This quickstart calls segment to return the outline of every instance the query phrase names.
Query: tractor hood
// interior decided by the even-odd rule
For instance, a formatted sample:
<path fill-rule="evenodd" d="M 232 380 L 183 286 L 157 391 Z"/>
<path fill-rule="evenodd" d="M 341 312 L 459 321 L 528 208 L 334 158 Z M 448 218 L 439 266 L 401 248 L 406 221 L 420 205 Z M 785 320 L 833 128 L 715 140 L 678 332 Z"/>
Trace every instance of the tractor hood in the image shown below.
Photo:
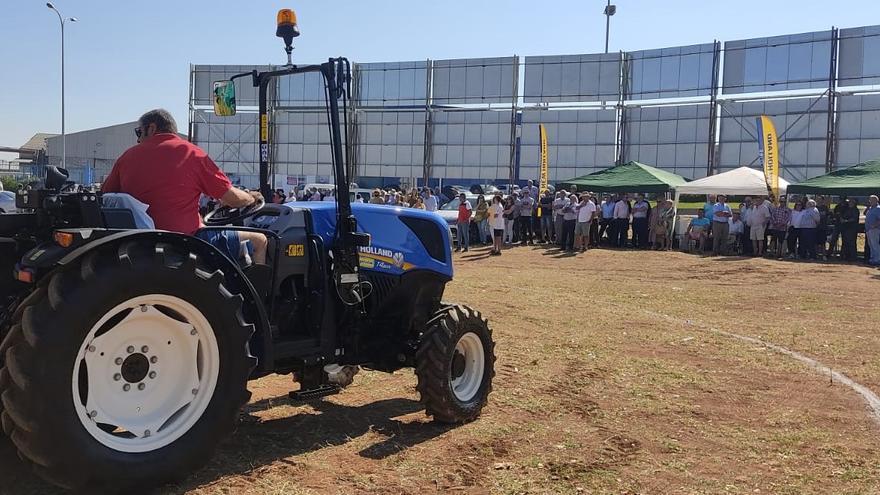
<path fill-rule="evenodd" d="M 437 213 L 416 209 L 361 203 L 353 203 L 352 210 L 358 225 L 358 231 L 369 233 L 372 237 L 372 246 L 360 248 L 360 268 L 398 275 L 413 270 L 430 270 L 451 278 L 453 274 L 450 236 L 447 224 Z M 314 232 L 321 237 L 327 249 L 333 245 L 335 235 L 336 215 L 336 202 L 315 201 L 311 202 L 292 202 L 285 205 L 291 208 L 310 210 Z"/>

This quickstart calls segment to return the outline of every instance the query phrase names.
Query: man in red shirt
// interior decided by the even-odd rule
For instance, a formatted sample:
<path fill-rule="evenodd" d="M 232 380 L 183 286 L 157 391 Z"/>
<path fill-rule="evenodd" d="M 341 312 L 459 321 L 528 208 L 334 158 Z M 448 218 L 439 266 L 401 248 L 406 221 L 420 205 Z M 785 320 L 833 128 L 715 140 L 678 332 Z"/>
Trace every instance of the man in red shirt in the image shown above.
<path fill-rule="evenodd" d="M 200 194 L 219 199 L 222 205 L 239 208 L 253 204 L 256 199 L 254 195 L 233 187 L 230 181 L 202 149 L 178 136 L 176 123 L 170 113 L 162 109 L 156 109 L 143 114 L 135 131 L 138 137 L 138 144 L 127 150 L 115 163 L 111 172 L 102 185 L 102 191 L 127 193 L 149 206 L 148 213 L 153 220 L 157 229 L 179 232 L 192 236 L 203 225 L 199 210 Z M 266 258 L 267 238 L 262 233 L 231 231 L 207 231 L 199 236 L 224 250 L 229 255 L 234 258 L 239 255 L 240 241 L 251 241 L 254 262 L 264 264 Z"/>

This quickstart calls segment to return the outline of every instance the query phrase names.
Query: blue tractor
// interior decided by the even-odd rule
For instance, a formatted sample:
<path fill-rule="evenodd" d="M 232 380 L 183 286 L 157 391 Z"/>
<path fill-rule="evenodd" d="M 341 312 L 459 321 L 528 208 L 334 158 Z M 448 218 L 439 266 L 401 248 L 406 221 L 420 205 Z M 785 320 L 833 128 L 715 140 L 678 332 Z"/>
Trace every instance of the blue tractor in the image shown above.
<path fill-rule="evenodd" d="M 198 238 L 173 232 L 138 229 L 131 210 L 109 206 L 100 192 L 68 182 L 64 170 L 49 168 L 44 184 L 17 191 L 18 213 L 0 215 L 0 271 L 14 275 L 0 284 L 0 417 L 3 431 L 40 476 L 55 484 L 74 489 L 113 490 L 154 486 L 182 478 L 209 460 L 218 443 L 232 431 L 241 407 L 249 400 L 248 381 L 272 374 L 290 374 L 300 385 L 291 397 L 304 401 L 339 392 L 361 368 L 386 372 L 414 367 L 425 412 L 441 423 L 459 423 L 477 419 L 491 391 L 495 359 L 493 337 L 486 318 L 470 307 L 443 302 L 444 287 L 453 277 L 448 227 L 438 215 L 419 210 L 350 203 L 340 122 L 352 84 L 347 59 L 331 59 L 321 65 L 297 66 L 290 63 L 291 40 L 298 33 L 292 11 L 279 12 L 278 36 L 285 38 L 289 64 L 274 70 L 241 74 L 259 88 L 261 189 L 268 198 L 269 184 L 267 88 L 272 78 L 307 73 L 321 74 L 326 88 L 337 201 L 278 204 L 259 203 L 241 210 L 222 208 L 205 217 L 206 229 L 236 229 L 263 232 L 269 239 L 268 262 L 262 265 L 230 257 Z M 221 115 L 234 112 L 234 79 L 215 83 L 216 109 Z"/>

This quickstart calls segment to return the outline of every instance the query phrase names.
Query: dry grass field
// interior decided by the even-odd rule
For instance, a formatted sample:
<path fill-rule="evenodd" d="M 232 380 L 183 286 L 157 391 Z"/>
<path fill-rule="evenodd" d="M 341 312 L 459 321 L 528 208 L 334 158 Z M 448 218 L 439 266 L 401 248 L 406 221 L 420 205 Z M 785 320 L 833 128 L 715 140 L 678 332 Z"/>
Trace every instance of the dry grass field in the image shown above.
<path fill-rule="evenodd" d="M 848 387 L 764 346 L 732 338 L 719 331 L 759 338 L 808 355 L 880 394 L 880 306 L 876 297 L 880 273 L 867 267 L 735 258 L 709 258 L 679 253 L 596 250 L 574 256 L 543 248 L 516 248 L 491 258 L 480 248 L 456 257 L 456 277 L 445 298 L 472 305 L 489 317 L 497 343 L 497 374 L 490 403 L 478 421 L 454 428 L 432 424 L 419 409 L 413 373 L 362 372 L 343 393 L 308 405 L 295 405 L 286 398 L 293 386 L 289 377 L 269 377 L 253 384 L 254 397 L 233 437 L 227 440 L 210 464 L 180 485 L 164 487 L 158 493 L 234 494 L 415 493 L 812 494 L 880 494 L 880 424 L 861 397 Z M 0 444 L 0 493 L 53 493 L 51 488 L 30 476 L 4 439 Z"/>

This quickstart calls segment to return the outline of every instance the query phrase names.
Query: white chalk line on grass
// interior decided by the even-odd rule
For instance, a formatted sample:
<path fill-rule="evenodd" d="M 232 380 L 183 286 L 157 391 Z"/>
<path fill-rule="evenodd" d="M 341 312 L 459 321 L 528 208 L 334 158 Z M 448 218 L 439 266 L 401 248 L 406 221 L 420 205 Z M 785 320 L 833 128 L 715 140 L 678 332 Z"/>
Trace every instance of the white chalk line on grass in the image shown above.
<path fill-rule="evenodd" d="M 832 379 L 837 381 L 849 387 L 861 396 L 867 404 L 871 412 L 871 417 L 880 424 L 880 398 L 870 389 L 839 372 L 810 357 L 776 344 L 756 338 L 725 331 L 690 320 L 684 320 L 668 315 L 647 310 L 642 310 L 647 314 L 677 323 L 682 323 L 698 327 L 720 335 L 765 347 L 779 353 L 790 357 L 806 365 L 815 371 L 826 376 L 830 375 Z"/>

